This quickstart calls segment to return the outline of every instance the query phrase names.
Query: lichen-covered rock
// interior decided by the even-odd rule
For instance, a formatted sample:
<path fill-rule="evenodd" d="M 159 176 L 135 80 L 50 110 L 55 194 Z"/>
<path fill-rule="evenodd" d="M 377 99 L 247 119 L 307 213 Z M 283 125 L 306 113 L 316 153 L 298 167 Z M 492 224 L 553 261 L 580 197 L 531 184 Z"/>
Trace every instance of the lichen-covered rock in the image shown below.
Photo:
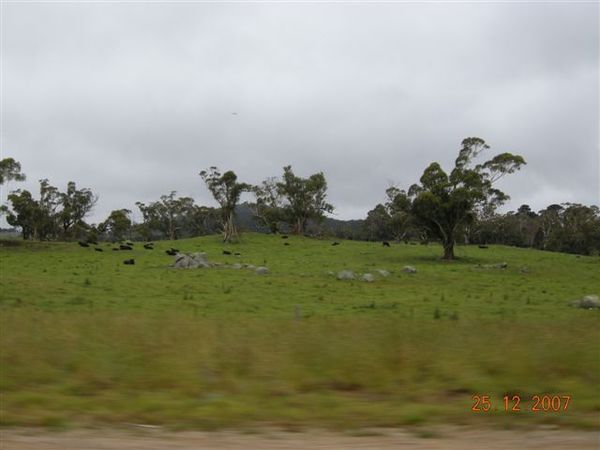
<path fill-rule="evenodd" d="M 412 274 L 417 273 L 417 269 L 415 267 L 406 265 L 408 266 L 404 266 L 401 270 L 401 272 L 405 273 L 409 273 Z"/>
<path fill-rule="evenodd" d="M 373 282 L 375 279 L 373 275 L 369 273 L 366 273 L 361 276 L 360 280 L 366 282 Z"/>
<path fill-rule="evenodd" d="M 389 276 L 390 276 L 390 272 L 384 269 L 380 269 L 376 271 L 380 276 L 385 278 Z"/>
<path fill-rule="evenodd" d="M 211 265 L 206 258 L 206 253 L 198 252 L 200 253 L 194 253 L 189 255 L 180 253 L 175 256 L 175 261 L 172 266 L 176 268 L 206 268 L 211 267 Z"/>
<path fill-rule="evenodd" d="M 255 269 L 255 273 L 259 275 L 264 275 L 269 273 L 269 269 L 268 268 L 263 266 L 260 266 Z"/>
<path fill-rule="evenodd" d="M 175 261 L 172 266 L 176 268 L 187 268 L 189 267 L 190 259 L 187 255 L 182 254 L 178 254 L 175 259 Z"/>
<path fill-rule="evenodd" d="M 337 278 L 339 280 L 353 280 L 356 278 L 353 272 L 349 270 L 343 270 L 338 273 Z"/>
<path fill-rule="evenodd" d="M 600 298 L 596 295 L 587 295 L 582 298 L 572 303 L 573 306 L 584 309 L 595 309 L 600 308 Z"/>

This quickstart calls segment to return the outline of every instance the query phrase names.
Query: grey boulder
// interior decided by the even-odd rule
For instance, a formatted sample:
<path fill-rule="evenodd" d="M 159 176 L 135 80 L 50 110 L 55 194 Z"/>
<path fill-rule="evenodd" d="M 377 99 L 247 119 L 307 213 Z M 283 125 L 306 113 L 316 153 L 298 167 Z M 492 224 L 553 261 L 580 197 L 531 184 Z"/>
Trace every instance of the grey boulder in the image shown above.
<path fill-rule="evenodd" d="M 339 280 L 354 280 L 355 278 L 355 276 L 353 272 L 349 270 L 343 270 L 338 273 L 337 278 Z"/>
<path fill-rule="evenodd" d="M 596 295 L 587 295 L 580 299 L 572 303 L 573 306 L 584 309 L 593 309 L 600 308 L 600 298 Z"/>
<path fill-rule="evenodd" d="M 198 252 L 200 253 L 194 253 L 189 255 L 185 254 L 176 254 L 175 261 L 171 267 L 180 268 L 207 268 L 212 265 L 207 261 L 205 253 Z"/>
<path fill-rule="evenodd" d="M 405 273 L 409 273 L 412 274 L 417 273 L 417 269 L 415 267 L 406 265 L 408 266 L 404 266 L 401 270 L 401 272 Z"/>

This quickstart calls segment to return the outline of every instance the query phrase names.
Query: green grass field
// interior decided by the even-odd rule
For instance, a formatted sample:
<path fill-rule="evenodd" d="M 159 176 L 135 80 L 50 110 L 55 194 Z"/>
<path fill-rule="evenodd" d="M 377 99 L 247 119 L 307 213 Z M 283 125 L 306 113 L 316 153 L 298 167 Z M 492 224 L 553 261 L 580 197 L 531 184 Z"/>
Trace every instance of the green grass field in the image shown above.
<path fill-rule="evenodd" d="M 337 247 L 326 240 L 292 237 L 286 241 L 275 236 L 244 234 L 241 244 L 223 245 L 218 236 L 156 243 L 155 250 L 113 251 L 107 243 L 102 253 L 70 243 L 19 243 L 0 247 L 1 266 L 0 295 L 0 353 L 1 424 L 6 425 L 79 426 L 92 424 L 143 423 L 182 428 L 252 427 L 267 424 L 292 428 L 306 427 L 350 428 L 441 423 L 511 426 L 539 423 L 598 428 L 600 423 L 600 311 L 571 308 L 569 302 L 586 294 L 600 294 L 600 258 L 503 247 L 458 247 L 455 263 L 440 261 L 441 247 L 397 244 L 387 249 L 376 243 L 344 241 Z M 267 265 L 272 273 L 260 276 L 245 268 L 174 269 L 164 250 L 173 246 L 184 252 L 205 251 L 212 262 Z M 530 412 L 532 395 L 571 395 L 568 411 Z M 376 282 L 340 281 L 327 273 L 347 269 L 361 273 L 384 269 L 393 273 L 387 278 L 376 277 Z M 493 407 L 488 413 L 471 411 L 473 395 L 490 395 Z M 502 398 L 506 394 L 521 396 L 521 411 L 505 413 Z M 404 264 L 417 267 L 417 274 L 401 273 Z M 506 269 L 478 267 L 501 262 L 509 263 Z M 241 253 L 241 257 L 222 255 L 223 249 Z M 136 258 L 135 266 L 122 265 L 123 259 Z"/>

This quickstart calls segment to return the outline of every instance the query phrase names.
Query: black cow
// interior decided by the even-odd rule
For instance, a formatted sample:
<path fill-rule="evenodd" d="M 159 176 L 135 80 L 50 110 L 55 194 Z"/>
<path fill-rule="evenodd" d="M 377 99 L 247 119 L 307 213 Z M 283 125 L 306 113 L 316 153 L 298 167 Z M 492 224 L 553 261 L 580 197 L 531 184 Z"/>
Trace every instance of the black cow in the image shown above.
<path fill-rule="evenodd" d="M 118 251 L 121 249 L 117 248 L 112 248 L 113 251 Z"/>
<path fill-rule="evenodd" d="M 133 259 L 128 259 L 123 261 L 124 264 L 127 265 L 133 265 L 135 264 L 135 260 L 132 258 Z"/>
<path fill-rule="evenodd" d="M 289 246 L 290 245 L 289 242 L 285 242 L 284 244 L 285 246 Z"/>
<path fill-rule="evenodd" d="M 89 244 L 98 245 L 98 242 L 94 240 L 87 240 L 88 245 Z"/>
<path fill-rule="evenodd" d="M 119 246 L 120 250 L 132 250 L 132 247 L 128 245 L 123 245 L 123 244 Z"/>
<path fill-rule="evenodd" d="M 95 250 L 95 251 L 102 252 L 103 252 L 103 249 L 101 248 L 96 247 Z"/>
<path fill-rule="evenodd" d="M 154 249 L 153 244 L 144 244 L 144 249 L 152 250 Z"/>
<path fill-rule="evenodd" d="M 383 241 L 382 244 L 384 247 L 390 247 L 390 243 L 387 241 Z"/>
<path fill-rule="evenodd" d="M 241 256 L 241 253 L 237 252 L 236 253 L 235 251 L 234 256 Z"/>
<path fill-rule="evenodd" d="M 334 242 L 330 245 L 335 246 L 340 245 L 340 243 L 338 242 Z"/>
<path fill-rule="evenodd" d="M 125 244 L 129 246 L 133 246 L 134 244 L 130 242 L 126 242 Z"/>
<path fill-rule="evenodd" d="M 479 245 L 478 247 L 481 249 L 487 249 L 490 248 L 486 245 Z"/>
<path fill-rule="evenodd" d="M 79 241 L 78 244 L 82 247 L 89 247 L 89 244 L 85 242 L 81 241 Z"/>
<path fill-rule="evenodd" d="M 288 239 L 288 236 L 286 235 L 282 235 L 281 238 L 284 239 Z"/>
<path fill-rule="evenodd" d="M 179 252 L 179 250 L 171 248 L 172 249 L 164 251 L 168 254 L 168 255 L 173 256 L 177 255 Z"/>
<path fill-rule="evenodd" d="M 223 250 L 223 254 L 226 255 L 230 255 L 233 253 L 229 252 L 231 251 Z"/>

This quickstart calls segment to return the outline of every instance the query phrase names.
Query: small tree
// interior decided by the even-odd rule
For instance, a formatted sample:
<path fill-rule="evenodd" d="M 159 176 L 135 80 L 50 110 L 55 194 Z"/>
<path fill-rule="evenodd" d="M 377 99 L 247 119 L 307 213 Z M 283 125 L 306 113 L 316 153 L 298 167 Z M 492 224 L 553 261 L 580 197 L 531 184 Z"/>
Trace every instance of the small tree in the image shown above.
<path fill-rule="evenodd" d="M 74 229 L 87 227 L 83 220 L 92 210 L 98 200 L 97 196 L 93 194 L 91 190 L 86 188 L 81 189 L 77 189 L 75 182 L 70 181 L 67 186 L 67 192 L 59 194 L 59 202 L 62 209 L 58 215 L 58 219 L 62 228 L 62 234 L 65 239 L 74 236 Z"/>
<path fill-rule="evenodd" d="M 107 219 L 98 226 L 99 230 L 104 233 L 107 233 L 112 241 L 121 241 L 130 233 L 132 226 L 132 222 L 130 218 L 131 211 L 127 209 L 112 210 Z"/>
<path fill-rule="evenodd" d="M 326 201 L 327 182 L 322 172 L 314 174 L 307 178 L 302 178 L 295 175 L 290 165 L 284 167 L 284 172 L 282 180 L 278 185 L 279 191 L 284 197 L 288 203 L 284 205 L 284 210 L 287 220 L 291 225 L 295 234 L 302 234 L 304 231 L 309 220 L 321 221 L 324 217 L 324 213 L 329 213 L 333 212 L 333 206 Z"/>
<path fill-rule="evenodd" d="M 3 205 L 2 210 L 7 213 L 7 222 L 14 226 L 20 226 L 23 230 L 23 239 L 33 239 L 37 240 L 66 237 L 70 236 L 74 227 L 87 230 L 89 226 L 82 220 L 90 212 L 97 198 L 89 189 L 77 190 L 74 182 L 68 183 L 67 193 L 62 193 L 45 178 L 40 181 L 40 200 L 34 200 L 29 190 L 17 190 L 8 195 L 8 200 L 12 205 L 12 211 Z"/>
<path fill-rule="evenodd" d="M 428 233 L 440 239 L 444 249 L 443 259 L 453 260 L 455 240 L 460 227 L 473 222 L 476 216 L 477 210 L 495 208 L 505 202 L 509 197 L 501 191 L 493 188 L 493 184 L 502 177 L 518 170 L 526 163 L 522 156 L 506 153 L 502 153 L 481 164 L 473 165 L 473 161 L 481 152 L 490 148 L 481 138 L 472 137 L 462 140 L 462 147 L 456 160 L 454 168 L 448 176 L 437 162 L 433 162 L 425 170 L 418 184 L 411 186 L 407 196 L 412 199 L 411 212 Z"/>
<path fill-rule="evenodd" d="M 199 174 L 202 178 L 215 199 L 219 203 L 220 207 L 222 229 L 224 242 L 231 242 L 237 240 L 239 236 L 235 224 L 235 209 L 240 199 L 242 193 L 251 189 L 251 185 L 244 183 L 237 182 L 237 175 L 232 171 L 228 171 L 223 174 L 219 172 L 218 168 L 213 166 L 206 170 L 201 171 Z"/>
<path fill-rule="evenodd" d="M 0 161 L 0 185 L 12 180 L 17 181 L 25 181 L 26 177 L 25 174 L 21 173 L 21 164 L 12 158 L 5 158 Z"/>
<path fill-rule="evenodd" d="M 13 226 L 20 227 L 22 231 L 22 236 L 24 240 L 33 239 L 38 239 L 40 236 L 40 231 L 46 218 L 45 218 L 38 201 L 34 200 L 31 193 L 26 190 L 17 190 L 8 195 L 8 200 L 12 206 L 12 211 L 5 206 L 1 207 L 7 215 L 6 219 L 9 224 Z"/>
<path fill-rule="evenodd" d="M 411 206 L 411 202 L 406 192 L 391 185 L 386 191 L 386 195 L 388 199 L 385 205 L 390 217 L 389 229 L 395 241 L 408 240 L 408 236 L 413 230 L 413 222 L 410 210 Z"/>
<path fill-rule="evenodd" d="M 366 232 L 368 240 L 372 241 L 379 240 L 389 239 L 391 223 L 391 218 L 386 208 L 383 204 L 377 204 L 374 208 L 367 213 L 367 216 L 363 224 L 364 231 Z"/>
<path fill-rule="evenodd" d="M 159 201 L 153 202 L 148 205 L 137 201 L 136 204 L 142 213 L 144 221 L 144 229 L 145 238 L 149 239 L 151 234 L 151 230 L 158 230 L 170 240 L 177 240 L 180 236 L 180 232 L 189 216 L 193 213 L 195 207 L 193 198 L 187 197 L 175 197 L 177 191 L 171 191 L 170 194 L 161 196 Z"/>
<path fill-rule="evenodd" d="M 279 224 L 284 220 L 283 199 L 280 191 L 278 187 L 278 182 L 276 177 L 270 177 L 265 180 L 259 185 L 252 188 L 256 201 L 254 209 L 254 216 L 273 233 L 279 232 Z"/>
<path fill-rule="evenodd" d="M 7 221 L 10 225 L 21 227 L 23 239 L 28 239 L 39 240 L 53 238 L 58 235 L 57 218 L 57 209 L 59 205 L 59 193 L 57 188 L 50 185 L 47 179 L 39 180 L 40 184 L 40 200 L 35 200 L 30 192 L 26 190 L 17 190 L 8 194 L 8 200 L 11 204 L 12 210 L 3 205 L 3 212 L 7 213 Z"/>

